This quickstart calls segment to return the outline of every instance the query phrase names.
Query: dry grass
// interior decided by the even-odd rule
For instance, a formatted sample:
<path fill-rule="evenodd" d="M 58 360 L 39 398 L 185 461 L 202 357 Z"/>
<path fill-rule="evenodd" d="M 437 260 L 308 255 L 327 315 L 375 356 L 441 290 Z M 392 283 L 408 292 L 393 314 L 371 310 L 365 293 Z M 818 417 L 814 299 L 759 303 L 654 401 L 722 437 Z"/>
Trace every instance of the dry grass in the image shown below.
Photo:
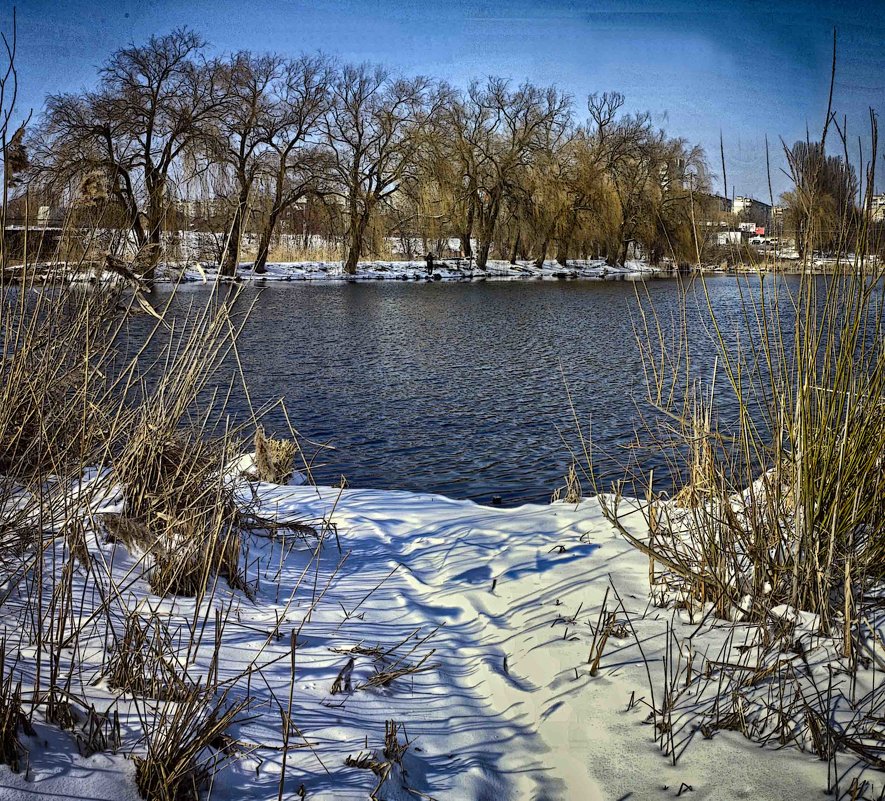
<path fill-rule="evenodd" d="M 137 610 L 133 610 L 126 617 L 122 636 L 111 648 L 106 670 L 106 677 L 109 687 L 140 697 L 159 700 L 186 700 L 194 688 L 186 682 L 186 668 L 179 661 L 176 648 L 163 620 L 154 614 L 144 619 Z"/>
<path fill-rule="evenodd" d="M 346 757 L 345 764 L 349 767 L 371 771 L 378 779 L 378 783 L 369 796 L 374 801 L 378 801 L 382 798 L 379 794 L 385 784 L 392 778 L 392 773 L 396 773 L 403 788 L 412 795 L 419 797 L 429 797 L 410 788 L 406 782 L 407 773 L 403 765 L 403 759 L 410 746 L 404 726 L 392 720 L 387 720 L 385 724 L 385 733 L 384 744 L 381 754 L 361 753 L 355 757 L 351 756 Z M 404 741 L 400 742 L 400 733 Z"/>
<path fill-rule="evenodd" d="M 243 451 L 245 426 L 261 428 L 255 418 L 231 428 L 224 409 L 227 395 L 217 392 L 220 366 L 238 362 L 233 346 L 249 307 L 236 312 L 237 294 L 218 291 L 174 320 L 157 301 L 156 323 L 138 338 L 135 353 L 124 353 L 129 316 L 141 306 L 129 292 L 109 286 L 84 293 L 61 287 L 46 291 L 26 282 L 10 288 L 0 275 L 0 336 L 3 340 L 0 392 L 0 565 L 7 594 L 14 590 L 21 620 L 19 647 L 33 647 L 37 663 L 0 668 L 0 757 L 17 770 L 23 768 L 22 729 L 29 733 L 32 718 L 71 733 L 82 755 L 121 748 L 135 759 L 138 790 L 145 799 L 196 799 L 234 751 L 226 731 L 248 705 L 250 678 L 230 677 L 219 687 L 219 666 L 227 621 L 217 600 L 221 581 L 250 596 L 243 542 L 261 522 L 235 493 L 229 466 Z M 269 439 L 261 431 L 263 458 L 275 481 L 289 480 L 298 448 L 294 441 Z M 89 701 L 88 683 L 102 680 L 136 713 L 141 737 L 133 737 L 131 717 L 122 737 L 116 701 L 100 712 Z M 154 611 L 178 595 L 195 597 L 194 616 L 172 632 L 169 618 Z M 112 577 L 101 546 L 106 542 L 126 547 L 126 571 Z M 188 676 L 197 652 L 208 647 L 215 654 L 201 684 Z M 131 587 L 145 577 L 150 591 L 134 609 Z M 86 676 L 83 658 L 100 646 L 103 661 Z M 291 521 L 284 527 L 317 537 L 317 552 L 323 544 L 315 529 Z M 302 736 L 289 709 L 286 739 Z M 92 514 L 98 499 L 107 499 L 116 511 Z M 236 685 L 240 700 L 229 702 L 227 694 Z"/>
<path fill-rule="evenodd" d="M 9 646 L 0 643 L 0 761 L 27 771 L 22 734 L 65 730 L 65 762 L 74 743 L 82 756 L 119 749 L 134 761 L 138 792 L 147 800 L 180 801 L 201 798 L 217 772 L 240 748 L 230 732 L 250 703 L 256 683 L 262 680 L 282 722 L 282 746 L 270 740 L 244 746 L 282 757 L 280 796 L 284 796 L 289 751 L 307 747 L 324 764 L 298 725 L 295 658 L 298 633 L 316 611 L 346 557 L 325 580 L 319 562 L 327 535 L 338 533 L 329 519 L 317 528 L 298 520 L 281 521 L 244 501 L 242 477 L 228 474 L 246 444 L 243 431 L 254 429 L 261 477 L 284 484 L 291 478 L 296 454 L 309 477 L 311 467 L 295 440 L 268 438 L 259 424 L 267 408 L 235 427 L 225 409 L 233 382 L 244 381 L 235 342 L 249 310 L 235 292 L 219 286 L 183 311 L 169 312 L 176 295 L 151 295 L 136 275 L 145 251 L 126 261 L 112 254 L 133 253 L 124 233 L 88 220 L 106 220 L 107 188 L 95 172 L 80 183 L 77 218 L 66 221 L 58 249 L 47 264 L 37 264 L 28 234 L 13 266 L 4 241 L 0 257 L 0 599 Z M 276 621 L 243 665 L 223 652 L 251 627 L 238 616 L 261 578 L 276 586 Z M 279 660 L 266 654 L 300 613 L 304 617 L 291 631 L 291 668 L 288 701 L 277 699 L 269 681 Z M 286 584 L 289 553 L 307 537 L 312 539 L 308 565 L 290 588 Z M 426 668 L 426 659 L 416 662 L 390 661 L 391 675 L 377 675 L 380 686 Z M 269 539 L 250 560 L 247 548 L 261 535 Z M 73 276 L 90 282 L 81 290 L 67 285 Z M 149 315 L 147 324 L 129 325 L 134 314 Z M 9 163 L 3 176 L 12 178 L 20 165 Z M 389 753 L 400 757 L 395 731 Z M 10 665 L 7 653 L 28 654 Z M 305 612 L 300 603 L 309 594 L 311 607 Z M 14 140 L 5 155 L 18 157 Z"/>
<path fill-rule="evenodd" d="M 21 761 L 26 753 L 19 739 L 19 731 L 23 728 L 28 735 L 34 733 L 23 712 L 21 694 L 21 684 L 14 682 L 12 672 L 7 669 L 7 647 L 5 640 L 0 644 L 0 763 L 8 765 L 12 771 L 18 773 L 21 768 Z"/>
<path fill-rule="evenodd" d="M 26 282 L 9 288 L 0 278 L 0 337 L 3 341 L 0 389 L 0 521 L 4 586 L 15 587 L 25 612 L 19 637 L 36 650 L 35 674 L 26 674 L 29 704 L 22 705 L 22 667 L 5 665 L 5 645 L 0 650 L 0 759 L 19 771 L 25 753 L 18 736 L 38 714 L 47 724 L 71 731 L 80 753 L 87 755 L 122 745 L 117 710 L 99 712 L 71 689 L 84 681 L 78 662 L 86 641 L 104 626 L 100 639 L 111 643 L 103 673 L 109 685 L 137 703 L 146 751 L 136 748 L 138 787 L 145 799 L 193 799 L 225 757 L 211 747 L 246 705 L 215 698 L 217 679 L 209 690 L 187 680 L 187 651 L 198 646 L 207 620 L 198 620 L 183 641 L 169 631 L 167 621 L 153 613 L 127 609 L 118 589 L 89 551 L 94 529 L 103 529 L 107 541 L 125 545 L 138 564 L 145 559 L 151 589 L 160 599 L 183 593 L 211 603 L 219 579 L 246 590 L 238 513 L 224 469 L 241 444 L 234 429 L 212 434 L 214 399 L 208 390 L 238 331 L 231 310 L 233 298 L 213 297 L 202 310 L 185 316 L 181 330 L 159 319 L 135 355 L 122 355 L 117 344 L 125 339 L 128 318 L 138 301 L 116 287 L 84 292 L 61 288 L 46 291 Z M 75 570 L 106 594 L 96 609 L 85 615 L 73 590 Z M 93 517 L 88 510 L 91 498 L 112 496 L 122 493 L 122 513 Z M 81 479 L 87 469 L 99 477 L 87 490 Z M 149 348 L 159 354 L 151 362 L 144 354 Z"/>
<path fill-rule="evenodd" d="M 99 293 L 41 290 L 27 285 L 11 289 L 0 285 L 0 339 L 3 345 L 0 360 L 0 475 L 29 483 L 47 471 L 61 475 L 88 458 L 103 441 L 109 425 L 103 396 L 107 389 L 107 377 L 114 353 L 113 343 L 121 321 L 118 305 L 122 300 L 118 290 Z"/>
<path fill-rule="evenodd" d="M 183 435 L 173 435 L 168 438 L 151 436 L 149 428 L 139 428 L 139 435 L 129 441 L 122 457 L 115 466 L 124 494 L 126 509 L 125 522 L 116 526 L 139 539 L 133 541 L 153 557 L 153 567 L 150 573 L 151 588 L 159 595 L 171 594 L 193 596 L 204 593 L 214 576 L 224 576 L 232 586 L 246 588 L 240 573 L 240 553 L 239 514 L 222 472 L 230 448 L 224 443 L 213 443 Z"/>
<path fill-rule="evenodd" d="M 211 776 L 227 757 L 224 748 L 226 731 L 235 722 L 246 707 L 246 702 L 228 703 L 226 696 L 215 700 L 200 688 L 195 688 L 185 700 L 162 703 L 156 712 L 156 720 L 148 730 L 146 741 L 146 755 L 135 757 L 136 781 L 140 795 L 147 801 L 198 801 Z"/>
<path fill-rule="evenodd" d="M 575 504 L 580 502 L 583 497 L 583 491 L 579 475 L 578 466 L 576 462 L 572 460 L 565 477 L 565 483 L 563 487 L 557 487 L 551 498 L 551 502 L 556 502 L 561 500 L 569 504 Z"/>
<path fill-rule="evenodd" d="M 287 484 L 292 478 L 294 471 L 294 460 L 299 451 L 295 440 L 279 439 L 267 437 L 262 426 L 257 426 L 255 433 L 254 440 L 256 467 L 260 480 L 277 484 Z"/>
<path fill-rule="evenodd" d="M 673 321 L 660 320 L 648 296 L 640 299 L 636 329 L 654 420 L 645 427 L 645 445 L 666 456 L 669 474 L 684 482 L 671 493 L 662 492 L 650 475 L 645 487 L 645 538 L 629 530 L 622 520 L 620 486 L 603 506 L 609 518 L 633 544 L 648 555 L 651 599 L 701 623 L 716 619 L 728 636 L 719 654 L 694 655 L 691 638 L 683 641 L 670 629 L 662 684 L 652 690 L 656 738 L 675 763 L 681 750 L 678 733 L 699 726 L 705 737 L 728 728 L 756 741 L 792 744 L 831 763 L 831 791 L 841 798 L 836 755 L 847 752 L 864 764 L 880 769 L 878 723 L 885 698 L 879 681 L 865 699 L 855 697 L 859 672 L 881 660 L 872 622 L 881 620 L 881 588 L 885 573 L 885 333 L 883 329 L 882 266 L 866 258 L 865 239 L 877 155 L 874 147 L 867 169 L 867 193 L 858 236 L 842 234 L 841 271 L 831 276 L 802 275 L 797 284 L 778 275 L 736 280 L 742 298 L 736 319 L 724 319 L 703 276 L 694 280 L 717 355 L 702 381 L 690 345 L 703 333 L 689 327 L 688 298 Z M 805 630 L 798 631 L 790 609 L 807 613 Z M 856 713 L 836 724 L 836 710 L 847 705 Z M 823 686 L 812 665 L 830 673 Z M 859 784 L 848 797 L 863 797 Z M 849 257 L 848 242 L 857 242 Z"/>
<path fill-rule="evenodd" d="M 124 527 L 129 535 L 138 534 L 143 549 L 154 557 L 150 580 L 154 592 L 198 596 L 209 590 L 215 577 L 222 576 L 234 587 L 246 588 L 240 569 L 239 514 L 225 472 L 239 445 L 230 430 L 217 437 L 207 437 L 189 421 L 230 348 L 235 329 L 227 303 L 209 303 L 178 337 L 172 331 L 165 369 L 132 414 L 126 438 L 113 463 L 113 473 L 122 489 L 125 507 Z"/>
<path fill-rule="evenodd" d="M 343 249 L 332 242 L 318 247 L 305 247 L 285 243 L 285 241 L 279 241 L 276 245 L 271 247 L 268 257 L 268 263 L 284 263 L 317 261 L 322 262 L 334 262 L 343 260 Z"/>

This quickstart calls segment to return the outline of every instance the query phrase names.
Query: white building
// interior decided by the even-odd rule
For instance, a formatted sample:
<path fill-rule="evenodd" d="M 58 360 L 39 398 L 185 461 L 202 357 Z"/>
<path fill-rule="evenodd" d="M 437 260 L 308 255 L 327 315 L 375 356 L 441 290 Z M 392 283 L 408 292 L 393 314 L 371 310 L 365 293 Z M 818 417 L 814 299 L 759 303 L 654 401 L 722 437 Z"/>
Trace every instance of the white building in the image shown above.
<path fill-rule="evenodd" d="M 745 233 L 739 230 L 733 231 L 724 231 L 717 233 L 717 244 L 721 246 L 726 245 L 740 245 L 745 235 Z"/>

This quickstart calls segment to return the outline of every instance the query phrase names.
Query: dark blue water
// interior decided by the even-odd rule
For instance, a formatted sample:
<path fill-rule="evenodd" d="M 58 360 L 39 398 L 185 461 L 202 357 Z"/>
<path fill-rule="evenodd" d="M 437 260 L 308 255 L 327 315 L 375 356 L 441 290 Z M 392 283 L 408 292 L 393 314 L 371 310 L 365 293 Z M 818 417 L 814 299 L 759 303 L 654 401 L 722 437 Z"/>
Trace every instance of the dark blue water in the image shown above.
<path fill-rule="evenodd" d="M 313 475 L 321 483 L 337 482 L 343 474 L 351 486 L 431 491 L 487 503 L 497 495 L 507 504 L 547 500 L 562 480 L 578 444 L 574 415 L 592 440 L 594 469 L 602 485 L 654 466 L 666 481 L 666 464 L 657 452 L 635 450 L 641 418 L 651 414 L 646 400 L 643 368 L 634 333 L 638 291 L 667 327 L 678 315 L 684 295 L 689 313 L 694 373 L 710 376 L 716 349 L 699 283 L 657 279 L 638 285 L 625 281 L 591 282 L 300 284 L 244 286 L 238 305 L 256 302 L 238 344 L 252 402 L 257 407 L 283 396 L 290 419 L 303 437 L 333 448 L 318 455 Z M 706 279 L 725 338 L 734 337 L 743 325 L 741 296 L 758 292 L 758 280 L 721 276 Z M 184 308 L 208 290 L 201 287 L 179 289 L 172 308 Z M 241 420 L 249 413 L 242 393 L 233 394 L 229 412 Z M 265 427 L 282 434 L 288 429 L 281 410 L 268 415 Z M 719 414 L 729 416 L 727 402 Z"/>

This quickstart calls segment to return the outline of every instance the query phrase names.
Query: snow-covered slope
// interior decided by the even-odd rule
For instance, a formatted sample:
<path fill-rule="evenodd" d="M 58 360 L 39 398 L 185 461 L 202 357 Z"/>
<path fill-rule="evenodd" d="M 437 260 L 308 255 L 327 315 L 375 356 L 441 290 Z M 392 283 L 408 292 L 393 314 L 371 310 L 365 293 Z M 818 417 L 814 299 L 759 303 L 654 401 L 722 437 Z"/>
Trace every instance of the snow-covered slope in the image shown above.
<path fill-rule="evenodd" d="M 819 796 L 827 780 L 827 764 L 794 749 L 760 748 L 734 732 L 722 731 L 707 740 L 689 725 L 678 730 L 680 756 L 675 768 L 659 749 L 647 719 L 652 693 L 659 692 L 670 623 L 682 638 L 697 629 L 697 647 L 723 640 L 712 621 L 701 626 L 648 604 L 648 562 L 607 523 L 597 500 L 502 509 L 432 495 L 385 491 L 243 484 L 242 501 L 260 504 L 260 515 L 311 524 L 324 541 L 316 560 L 314 538 L 252 536 L 248 544 L 250 577 L 258 582 L 252 598 L 223 584 L 206 608 L 196 610 L 192 599 L 161 600 L 151 595 L 138 557 L 93 535 L 88 543 L 94 570 L 75 569 L 74 596 L 83 599 L 83 644 L 77 688 L 102 710 L 117 700 L 124 740 L 120 753 L 80 757 L 72 736 L 40 723 L 36 737 L 25 738 L 31 760 L 27 775 L 0 766 L 0 799 L 73 798 L 120 800 L 135 798 L 133 764 L 121 755 L 138 749 L 138 704 L 108 688 L 101 678 L 102 640 L 87 614 L 101 599 L 94 586 L 102 573 L 120 589 L 115 615 L 134 607 L 163 614 L 172 630 L 187 629 L 195 619 L 209 622 L 187 672 L 206 676 L 215 652 L 215 611 L 226 620 L 220 638 L 219 682 L 233 682 L 232 698 L 252 696 L 248 717 L 230 733 L 239 741 L 235 757 L 214 779 L 210 799 L 276 799 L 280 790 L 281 713 L 292 690 L 293 719 L 299 731 L 286 758 L 285 797 L 333 800 L 366 800 L 379 781 L 371 771 L 345 765 L 346 757 L 381 753 L 386 719 L 402 722 L 411 745 L 404 760 L 406 790 L 397 770 L 383 783 L 378 798 L 483 801 L 578 799 L 802 799 Z M 603 602 L 616 618 L 595 675 L 588 662 Z M 16 609 L 14 597 L 7 604 L 7 638 L 12 640 Z M 385 684 L 378 671 L 415 670 Z M 20 665 L 33 664 L 34 648 L 21 649 Z M 641 516 L 625 518 L 641 534 Z M 296 635 L 292 686 L 292 632 Z M 102 508 L 115 509 L 113 497 Z"/>

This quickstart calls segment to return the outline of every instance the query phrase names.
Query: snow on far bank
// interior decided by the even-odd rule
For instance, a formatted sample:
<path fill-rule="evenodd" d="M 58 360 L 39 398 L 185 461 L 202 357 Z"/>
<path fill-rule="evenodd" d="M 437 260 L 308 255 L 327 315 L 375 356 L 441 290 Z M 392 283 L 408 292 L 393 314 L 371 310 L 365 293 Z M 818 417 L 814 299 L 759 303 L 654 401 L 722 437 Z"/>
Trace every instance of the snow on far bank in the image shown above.
<path fill-rule="evenodd" d="M 547 261 L 539 268 L 531 261 L 518 261 L 514 266 L 507 261 L 489 261 L 485 270 L 480 270 L 466 260 L 435 261 L 433 273 L 429 275 L 425 261 L 360 261 L 355 275 L 346 274 L 342 262 L 296 262 L 267 264 L 266 273 L 256 274 L 248 262 L 239 264 L 237 275 L 238 280 L 295 281 L 377 281 L 381 280 L 414 281 L 538 280 L 637 278 L 661 272 L 660 269 L 639 261 L 629 261 L 623 266 L 609 266 L 602 260 L 573 260 L 565 267 L 554 261 Z M 164 280 L 182 279 L 188 281 L 209 281 L 218 279 L 217 265 L 187 265 L 177 266 L 171 264 L 160 271 Z"/>
<path fill-rule="evenodd" d="M 571 260 L 565 267 L 554 261 L 547 261 L 540 267 L 529 261 L 519 261 L 515 264 L 505 261 L 489 261 L 485 270 L 480 270 L 466 260 L 435 261 L 433 273 L 428 273 L 425 261 L 360 261 L 355 274 L 345 273 L 342 261 L 275 262 L 266 264 L 266 273 L 255 274 L 251 262 L 239 263 L 237 270 L 236 281 L 299 282 L 348 282 L 395 281 L 432 282 L 563 280 L 637 280 L 667 272 L 666 266 L 655 267 L 641 261 L 629 261 L 624 265 L 609 266 L 602 260 Z M 104 284 L 125 283 L 126 279 L 113 270 L 90 266 L 46 262 L 28 265 L 28 270 L 35 271 L 40 280 L 47 283 Z M 232 278 L 221 278 L 217 264 L 192 262 L 180 263 L 170 262 L 159 265 L 154 279 L 156 283 L 228 281 Z M 26 271 L 20 266 L 10 266 L 4 272 L 10 281 L 22 281 Z"/>
<path fill-rule="evenodd" d="M 820 795 L 827 779 L 827 764 L 794 749 L 762 748 L 727 730 L 706 739 L 689 725 L 679 730 L 681 755 L 675 768 L 657 747 L 647 719 L 651 694 L 643 654 L 658 693 L 670 625 L 683 638 L 695 631 L 698 652 L 727 638 L 711 621 L 705 625 L 648 604 L 648 562 L 604 518 L 598 500 L 500 509 L 428 494 L 256 483 L 240 488 L 243 503 L 258 504 L 263 517 L 333 524 L 317 561 L 310 542 L 253 536 L 248 542 L 250 577 L 259 581 L 252 598 L 223 584 L 211 604 L 227 621 L 221 636 L 219 680 L 236 680 L 233 697 L 246 694 L 244 671 L 250 668 L 251 716 L 230 733 L 242 744 L 233 761 L 214 778 L 210 799 L 277 799 L 281 761 L 280 707 L 289 695 L 291 632 L 297 631 L 293 716 L 301 735 L 288 755 L 284 797 L 297 797 L 302 784 L 308 800 L 365 801 L 378 782 L 372 772 L 345 765 L 346 758 L 381 751 L 386 719 L 403 722 L 411 745 L 404 761 L 410 792 L 388 778 L 379 799 L 427 798 L 457 801 L 644 799 L 805 799 Z M 81 798 L 119 800 L 135 798 L 132 763 L 119 755 L 80 756 L 70 736 L 41 724 L 35 738 L 25 738 L 31 759 L 28 776 L 0 766 L 0 799 Z M 208 621 L 207 631 L 187 670 L 195 676 L 206 675 L 214 653 L 213 609 L 195 609 L 193 599 L 152 597 L 138 558 L 94 533 L 88 543 L 91 559 L 122 585 L 120 604 L 162 614 L 174 632 L 198 617 Z M 588 664 L 593 633 L 610 583 L 624 601 L 594 677 Z M 88 606 L 101 598 L 80 566 L 75 569 L 74 593 L 87 607 L 80 612 L 86 634 L 94 629 Z M 83 677 L 100 676 L 103 643 L 97 634 L 78 655 Z M 137 716 L 124 696 L 120 699 L 123 751 L 137 749 Z M 120 696 L 99 679 L 76 685 L 103 709 Z M 379 669 L 421 665 L 420 671 L 374 687 Z M 7 637 L 14 625 L 15 597 L 7 603 Z M 641 535 L 641 514 L 623 518 Z M 34 649 L 22 649 L 21 665 L 34 660 Z M 106 499 L 103 512 L 117 508 Z M 609 593 L 608 610 L 618 609 Z"/>

